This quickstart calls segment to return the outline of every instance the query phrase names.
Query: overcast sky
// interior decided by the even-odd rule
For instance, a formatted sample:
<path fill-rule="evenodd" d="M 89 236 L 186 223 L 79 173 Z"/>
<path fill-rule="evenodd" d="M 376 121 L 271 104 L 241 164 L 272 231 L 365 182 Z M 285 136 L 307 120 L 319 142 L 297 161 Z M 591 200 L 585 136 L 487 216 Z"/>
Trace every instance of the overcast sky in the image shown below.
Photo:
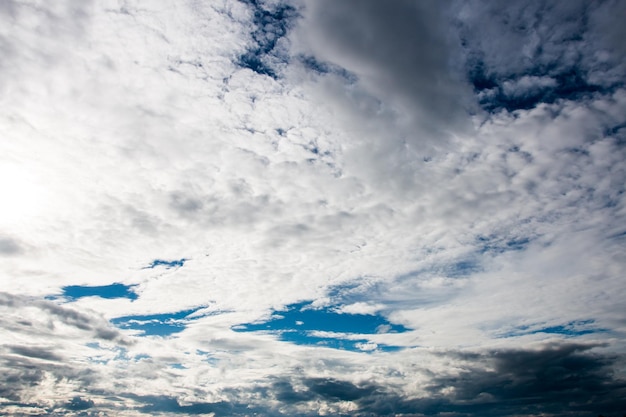
<path fill-rule="evenodd" d="M 0 414 L 71 416 L 480 416 L 622 416 L 626 406 L 626 1 L 200 0 L 0 0 Z"/>

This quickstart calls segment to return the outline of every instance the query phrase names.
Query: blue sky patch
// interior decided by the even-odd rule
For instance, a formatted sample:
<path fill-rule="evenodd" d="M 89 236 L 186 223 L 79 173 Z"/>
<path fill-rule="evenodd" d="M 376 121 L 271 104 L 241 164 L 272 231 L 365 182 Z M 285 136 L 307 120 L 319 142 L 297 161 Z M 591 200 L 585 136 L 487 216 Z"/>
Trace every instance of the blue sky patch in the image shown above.
<path fill-rule="evenodd" d="M 299 55 L 297 58 L 301 65 L 307 70 L 320 75 L 333 74 L 340 76 L 346 81 L 353 84 L 357 81 L 357 75 L 340 66 L 324 61 L 319 61 L 316 57 L 309 55 Z"/>
<path fill-rule="evenodd" d="M 286 311 L 276 311 L 267 321 L 243 324 L 232 329 L 241 332 L 255 332 L 260 331 L 279 335 L 280 340 L 302 345 L 321 345 L 337 349 L 360 351 L 366 351 L 372 346 L 366 337 L 357 340 L 349 339 L 338 334 L 357 335 L 370 335 L 382 333 L 401 333 L 410 330 L 403 326 L 390 323 L 387 319 L 379 315 L 354 314 L 340 313 L 329 307 L 317 309 L 311 306 L 310 301 L 287 306 Z M 390 350 L 397 349 L 396 347 L 379 345 L 376 350 Z M 327 332 L 332 335 L 320 337 L 317 332 Z M 332 334 L 337 334 L 335 338 Z"/>
<path fill-rule="evenodd" d="M 507 240 L 507 239 L 498 238 L 493 236 L 479 236 L 477 239 L 477 243 L 481 246 L 479 250 L 480 253 L 494 253 L 498 254 L 513 251 L 518 251 L 525 250 L 531 241 L 531 239 L 527 237 L 515 237 Z"/>
<path fill-rule="evenodd" d="M 595 321 L 593 320 L 581 320 L 579 321 L 574 321 L 561 325 L 541 327 L 537 326 L 519 326 L 512 331 L 507 333 L 502 337 L 514 337 L 541 333 L 548 334 L 562 335 L 568 337 L 574 337 L 589 334 L 608 331 L 605 329 L 594 327 Z"/>
<path fill-rule="evenodd" d="M 447 265 L 443 269 L 443 273 L 448 277 L 455 278 L 468 276 L 481 270 L 481 268 L 478 262 L 474 260 L 470 259 L 466 259 Z"/>
<path fill-rule="evenodd" d="M 276 65 L 284 64 L 288 60 L 288 56 L 281 49 L 278 44 L 281 38 L 285 37 L 294 20 L 298 15 L 295 8 L 286 4 L 268 4 L 255 0 L 245 0 L 253 12 L 253 28 L 251 32 L 252 44 L 244 54 L 240 55 L 236 63 L 243 68 L 247 68 L 259 74 L 277 78 Z"/>
<path fill-rule="evenodd" d="M 210 364 L 214 365 L 218 363 L 219 361 L 218 359 L 213 356 L 210 352 L 197 349 L 196 351 L 196 355 L 204 357 L 203 361 Z"/>
<path fill-rule="evenodd" d="M 511 112 L 517 110 L 527 110 L 533 108 L 542 103 L 550 104 L 562 100 L 580 100 L 590 97 L 595 93 L 606 93 L 615 89 L 619 84 L 614 85 L 607 88 L 591 82 L 587 72 L 579 66 L 563 65 L 563 63 L 554 62 L 547 67 L 540 66 L 528 67 L 517 73 L 503 72 L 488 70 L 481 54 L 473 54 L 467 62 L 467 79 L 473 87 L 478 96 L 480 105 L 487 111 L 494 113 L 504 110 Z M 535 85 L 531 84 L 534 79 Z"/>
<path fill-rule="evenodd" d="M 309 332 L 293 331 L 280 332 L 280 340 L 290 342 L 299 345 L 313 345 L 317 346 L 343 350 L 368 352 L 369 351 L 378 351 L 391 352 L 400 350 L 402 347 L 388 345 L 374 344 L 366 339 L 348 339 L 337 337 L 322 337 L 313 335 Z"/>
<path fill-rule="evenodd" d="M 131 289 L 135 286 L 130 286 L 119 283 L 114 283 L 114 284 L 103 286 L 80 286 L 78 285 L 66 286 L 62 288 L 63 293 L 62 296 L 71 299 L 69 300 L 74 300 L 85 297 L 95 296 L 106 299 L 125 298 L 132 300 L 136 300 L 138 297 L 136 293 Z"/>
<path fill-rule="evenodd" d="M 167 260 L 157 259 L 153 260 L 151 264 L 141 269 L 151 269 L 155 268 L 159 266 L 163 266 L 168 269 L 173 268 L 179 268 L 185 265 L 183 264 L 189 259 L 182 258 L 178 260 Z"/>
<path fill-rule="evenodd" d="M 199 310 L 198 308 L 171 313 L 165 313 L 149 315 L 140 315 L 119 317 L 111 320 L 112 324 L 119 328 L 124 329 L 138 330 L 143 332 L 142 336 L 169 336 L 173 334 L 178 333 L 184 330 L 187 324 L 191 319 L 186 317 Z"/>
<path fill-rule="evenodd" d="M 553 334 L 558 334 L 566 336 L 578 336 L 604 331 L 603 329 L 598 329 L 590 328 L 580 324 L 580 323 L 573 322 L 565 325 L 551 326 L 532 331 L 531 330 L 530 334 L 540 333 Z"/>
<path fill-rule="evenodd" d="M 129 357 L 127 348 L 117 346 L 113 347 L 104 347 L 96 342 L 86 343 L 85 345 L 90 348 L 97 351 L 102 351 L 115 352 L 115 357 L 111 358 L 96 355 L 88 357 L 89 361 L 94 363 L 103 364 L 107 364 L 113 360 L 114 361 L 120 360 L 127 361 L 133 359 L 137 361 L 143 358 L 149 358 L 149 355 L 140 354 L 133 357 Z"/>
<path fill-rule="evenodd" d="M 321 74 L 325 74 L 331 72 L 330 66 L 327 62 L 319 61 L 316 57 L 309 55 L 300 55 L 300 61 L 305 68 L 311 71 Z"/>

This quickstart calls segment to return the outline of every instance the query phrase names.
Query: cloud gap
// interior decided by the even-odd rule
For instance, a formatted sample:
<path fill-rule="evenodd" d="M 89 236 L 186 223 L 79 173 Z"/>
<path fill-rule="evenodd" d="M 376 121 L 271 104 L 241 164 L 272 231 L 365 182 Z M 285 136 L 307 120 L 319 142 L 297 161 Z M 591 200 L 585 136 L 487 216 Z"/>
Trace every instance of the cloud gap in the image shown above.
<path fill-rule="evenodd" d="M 410 330 L 402 325 L 390 323 L 387 319 L 378 314 L 357 314 L 343 313 L 335 307 L 316 307 L 310 302 L 302 302 L 286 306 L 285 310 L 275 311 L 268 320 L 254 323 L 246 323 L 234 326 L 233 330 L 240 332 L 260 332 L 274 334 L 281 340 L 303 345 L 323 346 L 338 349 L 358 351 L 376 350 L 380 345 L 370 342 L 367 336 L 388 333 L 402 333 Z M 398 349 L 397 347 L 381 345 L 380 349 L 389 351 Z"/>
<path fill-rule="evenodd" d="M 108 299 L 126 298 L 132 301 L 137 299 L 138 297 L 133 288 L 137 285 L 126 285 L 118 283 L 102 286 L 88 286 L 74 285 L 62 287 L 62 297 L 66 298 L 72 301 L 85 297 L 98 297 Z"/>
<path fill-rule="evenodd" d="M 183 267 L 185 263 L 189 259 L 183 258 L 176 260 L 172 260 L 156 259 L 151 262 L 148 266 L 141 268 L 144 269 L 153 269 L 162 266 L 168 269 L 175 268 L 179 268 Z"/>
<path fill-rule="evenodd" d="M 111 323 L 121 329 L 126 329 L 139 331 L 141 336 L 159 336 L 164 337 L 179 333 L 185 330 L 187 323 L 200 317 L 189 317 L 203 307 L 201 307 L 170 313 L 164 313 L 144 315 L 130 315 L 111 319 Z"/>
<path fill-rule="evenodd" d="M 279 44 L 284 41 L 288 31 L 293 24 L 293 20 L 299 17 L 296 8 L 287 3 L 267 3 L 262 0 L 240 0 L 252 8 L 253 18 L 252 23 L 255 29 L 251 31 L 252 44 L 244 54 L 240 55 L 236 62 L 240 67 L 249 69 L 258 74 L 268 76 L 275 79 L 279 77 L 280 67 L 289 61 L 289 56 L 284 47 Z"/>

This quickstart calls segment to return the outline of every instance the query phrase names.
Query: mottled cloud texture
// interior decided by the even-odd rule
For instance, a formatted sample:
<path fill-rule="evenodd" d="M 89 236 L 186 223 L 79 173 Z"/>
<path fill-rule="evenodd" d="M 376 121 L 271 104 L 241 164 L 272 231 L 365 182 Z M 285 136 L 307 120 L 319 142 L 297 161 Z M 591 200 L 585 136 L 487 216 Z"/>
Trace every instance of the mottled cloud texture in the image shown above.
<path fill-rule="evenodd" d="M 70 1 L 7 0 L 0 5 L 0 414 L 70 416 L 538 416 L 620 416 L 626 413 L 626 257 L 626 49 L 624 45 L 625 1 L 387 1 L 368 0 Z"/>

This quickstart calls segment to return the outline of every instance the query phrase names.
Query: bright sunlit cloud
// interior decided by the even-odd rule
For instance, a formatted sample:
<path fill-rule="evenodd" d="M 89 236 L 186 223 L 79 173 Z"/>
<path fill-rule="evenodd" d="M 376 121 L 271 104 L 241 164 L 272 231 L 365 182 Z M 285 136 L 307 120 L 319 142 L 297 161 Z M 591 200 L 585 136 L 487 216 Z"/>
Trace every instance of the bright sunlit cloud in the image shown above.
<path fill-rule="evenodd" d="M 49 202 L 49 195 L 42 179 L 30 171 L 25 164 L 11 163 L 2 162 L 0 165 L 0 192 L 3 197 L 0 206 L 0 221 L 3 228 L 15 226 L 22 226 L 36 220 L 36 217 L 44 215 L 46 211 L 46 206 Z"/>

